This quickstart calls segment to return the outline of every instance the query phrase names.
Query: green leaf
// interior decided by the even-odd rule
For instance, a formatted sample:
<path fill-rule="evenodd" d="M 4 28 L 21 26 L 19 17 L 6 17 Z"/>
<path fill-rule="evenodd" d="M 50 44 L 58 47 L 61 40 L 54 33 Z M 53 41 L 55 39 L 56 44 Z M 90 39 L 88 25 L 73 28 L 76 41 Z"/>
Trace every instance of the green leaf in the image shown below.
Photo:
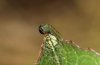
<path fill-rule="evenodd" d="M 100 65 L 100 57 L 99 53 L 95 52 L 93 51 L 95 50 L 84 50 L 80 48 L 79 47 L 79 46 L 75 44 L 71 41 L 67 41 L 63 40 L 63 39 L 60 35 L 51 25 L 47 24 L 43 24 L 39 26 L 39 29 L 40 33 L 44 35 L 45 36 L 44 38 L 44 42 L 41 48 L 41 51 L 40 56 L 36 64 L 37 65 Z"/>

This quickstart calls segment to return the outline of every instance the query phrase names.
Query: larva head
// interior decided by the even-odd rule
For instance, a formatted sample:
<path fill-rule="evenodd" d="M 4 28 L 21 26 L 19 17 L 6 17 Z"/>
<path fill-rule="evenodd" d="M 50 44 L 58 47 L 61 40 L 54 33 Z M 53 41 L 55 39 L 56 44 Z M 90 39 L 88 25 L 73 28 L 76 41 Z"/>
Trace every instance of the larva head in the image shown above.
<path fill-rule="evenodd" d="M 45 34 L 50 34 L 60 39 L 61 39 L 60 34 L 53 28 L 54 27 L 48 24 L 41 24 L 39 27 L 39 32 L 44 35 Z"/>
<path fill-rule="evenodd" d="M 41 24 L 39 27 L 39 32 L 42 34 L 50 34 L 51 26 L 47 24 Z"/>

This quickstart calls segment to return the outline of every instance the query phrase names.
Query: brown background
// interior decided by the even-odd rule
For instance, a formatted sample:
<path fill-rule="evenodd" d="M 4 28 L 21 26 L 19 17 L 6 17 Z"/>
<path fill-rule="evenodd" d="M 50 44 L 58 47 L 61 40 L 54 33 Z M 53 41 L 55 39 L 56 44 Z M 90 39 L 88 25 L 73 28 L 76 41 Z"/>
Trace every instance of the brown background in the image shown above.
<path fill-rule="evenodd" d="M 33 65 L 36 61 L 39 52 L 40 46 L 41 45 L 43 41 L 43 37 L 38 31 L 38 26 L 42 23 L 48 23 L 52 25 L 61 33 L 63 38 L 68 40 L 72 40 L 82 47 L 82 48 L 86 48 L 89 47 L 94 49 L 98 52 L 100 52 L 100 0 L 0 0 L 0 65 Z"/>

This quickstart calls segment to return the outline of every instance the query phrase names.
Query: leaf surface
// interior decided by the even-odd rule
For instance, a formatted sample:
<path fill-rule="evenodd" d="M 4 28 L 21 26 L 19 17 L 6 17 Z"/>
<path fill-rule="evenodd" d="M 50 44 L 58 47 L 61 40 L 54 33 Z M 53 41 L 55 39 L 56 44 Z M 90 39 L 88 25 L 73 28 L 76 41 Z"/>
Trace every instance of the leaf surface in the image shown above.
<path fill-rule="evenodd" d="M 61 36 L 51 25 L 47 24 L 43 24 L 41 25 L 40 25 L 39 29 L 40 33 L 44 35 L 45 37 L 44 36 L 44 41 L 43 45 L 41 49 L 41 53 L 39 58 L 36 64 L 37 65 L 100 65 L 100 57 L 99 53 L 95 52 L 91 50 L 92 51 L 88 50 L 84 50 L 80 48 L 79 47 L 79 46 L 75 44 L 71 41 L 67 41 L 63 40 L 63 38 Z"/>

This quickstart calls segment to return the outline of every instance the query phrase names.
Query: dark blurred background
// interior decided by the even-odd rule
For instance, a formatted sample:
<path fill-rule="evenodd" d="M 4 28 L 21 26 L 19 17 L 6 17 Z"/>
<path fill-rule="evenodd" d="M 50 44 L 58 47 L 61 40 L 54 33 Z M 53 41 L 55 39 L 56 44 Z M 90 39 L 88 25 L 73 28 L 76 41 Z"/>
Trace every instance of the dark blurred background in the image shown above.
<path fill-rule="evenodd" d="M 48 23 L 52 25 L 61 33 L 63 38 L 68 40 L 72 40 L 82 47 L 83 48 L 92 48 L 96 50 L 98 52 L 100 52 L 100 0 L 0 0 L 0 65 L 33 65 L 36 61 L 39 52 L 40 46 L 41 45 L 43 41 L 43 37 L 38 31 L 38 26 L 42 23 Z"/>

